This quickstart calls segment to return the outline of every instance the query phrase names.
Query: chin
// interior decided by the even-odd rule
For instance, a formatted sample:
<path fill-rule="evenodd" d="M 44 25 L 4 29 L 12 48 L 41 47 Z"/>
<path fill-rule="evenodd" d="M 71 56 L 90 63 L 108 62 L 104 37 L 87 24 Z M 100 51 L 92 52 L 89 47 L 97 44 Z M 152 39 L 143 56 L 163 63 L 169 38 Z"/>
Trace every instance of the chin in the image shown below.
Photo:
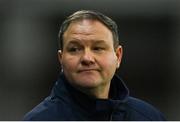
<path fill-rule="evenodd" d="M 75 84 L 80 87 L 87 88 L 94 88 L 98 86 L 100 86 L 98 85 L 102 83 L 100 81 L 96 79 L 97 80 L 92 80 L 85 78 L 87 79 L 81 79 L 77 80 Z"/>

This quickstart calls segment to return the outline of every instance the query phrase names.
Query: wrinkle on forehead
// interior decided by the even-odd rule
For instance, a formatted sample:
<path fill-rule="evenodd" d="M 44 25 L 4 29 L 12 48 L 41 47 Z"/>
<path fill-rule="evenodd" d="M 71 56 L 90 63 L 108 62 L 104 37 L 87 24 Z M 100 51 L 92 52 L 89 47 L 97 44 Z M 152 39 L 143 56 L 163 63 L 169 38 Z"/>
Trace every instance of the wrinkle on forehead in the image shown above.
<path fill-rule="evenodd" d="M 78 33 L 89 34 L 93 31 L 95 30 L 93 26 L 91 26 L 96 24 L 96 22 L 95 21 L 89 20 L 84 20 L 80 21 L 74 22 L 70 24 L 69 28 L 71 28 L 73 29 L 70 29 L 75 31 L 71 33 Z M 75 25 L 75 23 L 77 27 L 78 25 L 78 28 L 73 28 L 75 26 L 72 25 Z"/>
<path fill-rule="evenodd" d="M 89 45 L 93 45 L 91 44 L 100 40 L 103 41 L 109 45 L 113 47 L 113 37 L 111 32 L 105 25 L 100 22 L 96 20 L 89 20 L 85 19 L 87 20 L 75 21 L 69 25 L 69 26 L 64 34 L 63 41 L 65 47 L 72 41 L 77 41 L 82 44 Z"/>
<path fill-rule="evenodd" d="M 65 37 L 70 34 L 75 35 L 83 35 L 81 36 L 93 35 L 97 33 L 101 33 L 102 30 L 106 30 L 107 34 L 108 33 L 110 32 L 111 33 L 108 28 L 103 24 L 97 20 L 93 20 L 85 19 L 83 20 L 75 21 L 70 24 L 68 28 L 64 34 L 64 38 Z M 97 28 L 102 28 L 101 30 Z"/>

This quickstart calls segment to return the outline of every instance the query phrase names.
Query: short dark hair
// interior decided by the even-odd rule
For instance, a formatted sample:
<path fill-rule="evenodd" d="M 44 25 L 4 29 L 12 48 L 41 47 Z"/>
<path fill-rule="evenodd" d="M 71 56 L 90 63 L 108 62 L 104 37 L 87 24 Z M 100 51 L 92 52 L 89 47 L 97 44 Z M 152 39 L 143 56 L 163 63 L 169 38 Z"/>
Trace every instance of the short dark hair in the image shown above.
<path fill-rule="evenodd" d="M 99 12 L 91 10 L 82 10 L 78 11 L 74 13 L 65 19 L 65 20 L 62 24 L 60 28 L 58 36 L 59 38 L 59 48 L 63 50 L 63 36 L 65 32 L 69 26 L 72 22 L 80 20 L 87 19 L 97 20 L 103 24 L 112 32 L 114 48 L 116 48 L 119 44 L 118 27 L 116 23 L 110 18 Z"/>

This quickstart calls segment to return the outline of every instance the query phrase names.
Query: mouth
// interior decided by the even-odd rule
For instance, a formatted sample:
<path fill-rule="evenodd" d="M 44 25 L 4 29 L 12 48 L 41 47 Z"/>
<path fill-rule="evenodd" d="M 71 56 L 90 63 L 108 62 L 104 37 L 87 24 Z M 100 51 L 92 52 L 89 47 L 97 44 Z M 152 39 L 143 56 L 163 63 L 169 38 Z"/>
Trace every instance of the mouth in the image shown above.
<path fill-rule="evenodd" d="M 80 73 L 83 72 L 89 72 L 96 71 L 100 71 L 97 69 L 82 69 L 77 71 Z"/>

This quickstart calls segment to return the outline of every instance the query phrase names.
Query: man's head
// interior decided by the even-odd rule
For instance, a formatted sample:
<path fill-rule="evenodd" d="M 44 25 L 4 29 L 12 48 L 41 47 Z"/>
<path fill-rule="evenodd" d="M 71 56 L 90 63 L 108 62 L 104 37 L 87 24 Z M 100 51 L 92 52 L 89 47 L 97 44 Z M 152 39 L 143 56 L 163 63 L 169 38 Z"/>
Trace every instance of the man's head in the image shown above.
<path fill-rule="evenodd" d="M 69 17 L 63 24 L 60 31 L 61 50 L 58 51 L 59 60 L 61 64 L 63 70 L 66 77 L 71 84 L 78 89 L 88 94 L 90 94 L 96 97 L 102 98 L 106 98 L 109 90 L 110 82 L 120 64 L 122 55 L 122 48 L 123 47 L 119 46 L 118 39 L 117 27 L 115 23 L 109 18 L 99 13 L 91 11 L 78 11 Z"/>
<path fill-rule="evenodd" d="M 99 12 L 87 10 L 80 10 L 82 11 L 78 11 L 68 17 L 67 18 L 62 24 L 58 35 L 59 37 L 59 47 L 62 51 L 63 47 L 63 39 L 64 41 L 63 37 L 64 33 L 72 22 L 77 21 L 79 21 L 85 19 L 89 19 L 96 20 L 100 22 L 106 26 L 112 33 L 113 37 L 113 41 L 114 47 L 115 48 L 119 45 L 119 41 L 118 28 L 117 24 L 110 18 L 106 16 Z"/>

